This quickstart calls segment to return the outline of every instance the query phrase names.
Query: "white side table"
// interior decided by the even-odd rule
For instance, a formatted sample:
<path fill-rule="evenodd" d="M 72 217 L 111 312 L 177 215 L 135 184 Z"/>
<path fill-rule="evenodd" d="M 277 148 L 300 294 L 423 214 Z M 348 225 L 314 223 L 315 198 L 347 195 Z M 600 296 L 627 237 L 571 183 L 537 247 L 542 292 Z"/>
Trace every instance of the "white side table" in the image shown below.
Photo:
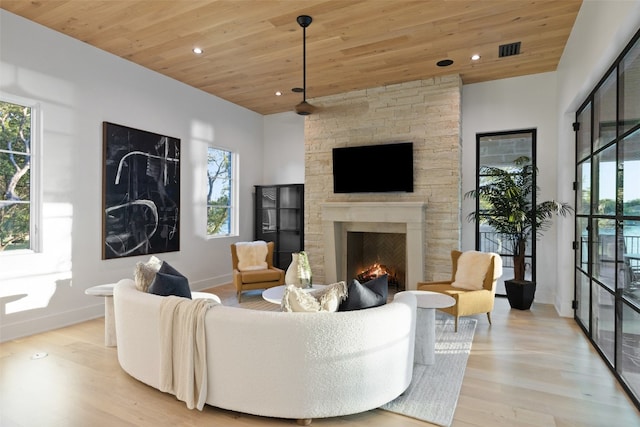
<path fill-rule="evenodd" d="M 419 364 L 428 365 L 433 364 L 435 360 L 435 309 L 453 306 L 455 303 L 455 299 L 448 295 L 436 292 L 416 290 L 414 291 L 408 291 L 415 295 L 417 299 L 416 334 L 414 356 L 414 362 Z"/>
<path fill-rule="evenodd" d="M 100 296 L 104 297 L 105 305 L 105 346 L 110 347 L 115 347 L 117 344 L 114 313 L 113 292 L 114 284 L 106 284 L 91 287 L 85 290 L 85 295 Z"/>
<path fill-rule="evenodd" d="M 193 300 L 198 299 L 209 299 L 213 300 L 219 304 L 221 304 L 221 300 L 220 299 L 217 295 L 210 293 L 206 292 L 202 292 L 192 291 L 191 294 Z"/>
<path fill-rule="evenodd" d="M 280 285 L 263 290 L 262 295 L 263 299 L 269 302 L 280 305 L 284 294 L 284 291 L 287 285 Z M 303 291 L 308 292 L 324 288 L 326 285 L 313 284 L 311 288 L 303 288 Z"/>

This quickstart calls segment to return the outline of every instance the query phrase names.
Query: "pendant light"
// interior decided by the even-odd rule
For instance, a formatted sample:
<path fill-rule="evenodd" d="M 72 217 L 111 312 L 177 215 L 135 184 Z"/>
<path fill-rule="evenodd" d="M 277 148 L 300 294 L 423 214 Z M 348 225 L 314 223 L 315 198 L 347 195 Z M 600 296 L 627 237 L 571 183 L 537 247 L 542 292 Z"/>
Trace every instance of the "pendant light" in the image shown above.
<path fill-rule="evenodd" d="M 301 15 L 297 17 L 297 22 L 303 29 L 303 85 L 302 89 L 303 97 L 303 101 L 295 106 L 295 112 L 300 115 L 310 115 L 316 108 L 310 104 L 306 102 L 306 28 L 311 24 L 312 20 L 311 16 L 305 15 Z M 294 91 L 300 91 L 299 88 L 295 88 Z"/>

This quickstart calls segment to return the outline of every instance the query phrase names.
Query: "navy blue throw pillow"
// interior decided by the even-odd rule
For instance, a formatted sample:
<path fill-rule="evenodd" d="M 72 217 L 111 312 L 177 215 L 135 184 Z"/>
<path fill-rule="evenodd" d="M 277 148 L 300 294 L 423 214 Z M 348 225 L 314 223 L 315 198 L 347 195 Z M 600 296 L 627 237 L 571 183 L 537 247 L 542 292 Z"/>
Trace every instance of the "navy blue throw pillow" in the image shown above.
<path fill-rule="evenodd" d="M 190 289 L 188 279 L 165 261 L 164 260 L 154 279 L 149 287 L 148 292 L 151 293 L 162 296 L 174 295 L 191 299 L 192 298 Z"/>
<path fill-rule="evenodd" d="M 362 284 L 354 278 L 348 287 L 348 296 L 339 306 L 338 311 L 349 311 L 362 309 L 380 306 L 386 304 L 388 295 L 388 275 L 383 275 Z"/>

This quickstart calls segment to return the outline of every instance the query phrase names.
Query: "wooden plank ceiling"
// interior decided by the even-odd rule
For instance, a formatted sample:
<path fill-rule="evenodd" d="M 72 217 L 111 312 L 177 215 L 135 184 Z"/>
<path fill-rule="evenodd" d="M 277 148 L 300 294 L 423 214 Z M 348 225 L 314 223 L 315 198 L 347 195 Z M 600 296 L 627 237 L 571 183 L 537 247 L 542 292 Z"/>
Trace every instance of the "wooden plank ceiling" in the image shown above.
<path fill-rule="evenodd" d="M 582 1 L 578 0 L 421 0 L 226 0 L 210 1 L 188 0 L 45 0 L 1 0 L 1 8 L 145 67 L 262 114 L 269 114 L 292 110 L 302 99 L 302 94 L 292 92 L 292 88 L 302 86 L 302 29 L 295 20 L 299 14 L 311 15 L 314 21 L 307 29 L 307 99 L 316 97 L 450 74 L 460 74 L 465 84 L 552 71 L 556 69 Z M 520 55 L 499 58 L 499 45 L 521 41 Z M 444 59 L 454 60 L 449 67 L 437 67 L 436 62 Z M 193 55 L 192 48 L 197 46 L 205 51 L 199 56 Z M 482 57 L 475 62 L 470 59 L 473 53 Z"/>

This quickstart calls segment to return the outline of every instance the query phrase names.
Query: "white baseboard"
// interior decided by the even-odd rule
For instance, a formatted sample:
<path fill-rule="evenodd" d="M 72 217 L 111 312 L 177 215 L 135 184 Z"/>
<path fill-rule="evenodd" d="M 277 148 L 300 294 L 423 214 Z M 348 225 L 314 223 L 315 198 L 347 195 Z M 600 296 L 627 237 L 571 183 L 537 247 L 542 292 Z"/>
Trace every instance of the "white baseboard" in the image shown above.
<path fill-rule="evenodd" d="M 232 273 L 221 275 L 197 281 L 190 281 L 190 286 L 192 291 L 200 291 L 214 287 L 224 285 L 233 282 Z"/>
<path fill-rule="evenodd" d="M 75 310 L 72 310 L 23 321 L 20 321 L 8 324 L 4 323 L 0 328 L 0 342 L 4 342 L 60 328 L 74 324 L 104 316 L 104 304 L 101 299 L 99 304 L 92 305 Z"/>
<path fill-rule="evenodd" d="M 41 317 L 8 323 L 5 320 L 0 327 L 0 343 L 64 327 L 104 316 L 104 303 L 102 298 L 95 300 L 96 304 L 69 311 L 47 315 Z M 192 291 L 199 291 L 222 285 L 227 284 L 232 282 L 232 273 L 212 277 L 194 282 L 190 282 Z"/>

